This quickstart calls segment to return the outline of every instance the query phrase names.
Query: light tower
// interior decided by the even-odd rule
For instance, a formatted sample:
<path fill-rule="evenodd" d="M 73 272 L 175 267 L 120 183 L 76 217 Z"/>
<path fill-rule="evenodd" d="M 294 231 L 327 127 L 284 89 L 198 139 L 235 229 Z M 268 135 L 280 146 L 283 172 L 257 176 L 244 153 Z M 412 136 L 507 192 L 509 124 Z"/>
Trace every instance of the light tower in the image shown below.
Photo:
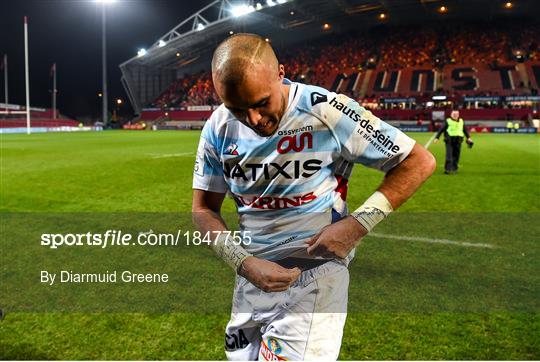
<path fill-rule="evenodd" d="M 107 81 L 106 42 L 106 10 L 107 6 L 115 2 L 117 0 L 95 0 L 96 2 L 101 3 L 102 11 L 102 121 L 105 128 L 108 123 L 108 96 Z"/>

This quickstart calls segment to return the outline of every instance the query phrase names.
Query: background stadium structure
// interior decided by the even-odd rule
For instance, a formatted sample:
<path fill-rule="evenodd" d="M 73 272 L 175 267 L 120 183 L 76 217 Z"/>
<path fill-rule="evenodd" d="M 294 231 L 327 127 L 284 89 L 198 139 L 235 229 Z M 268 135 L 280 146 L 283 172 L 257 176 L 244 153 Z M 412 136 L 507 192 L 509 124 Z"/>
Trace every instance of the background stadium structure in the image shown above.
<path fill-rule="evenodd" d="M 412 120 L 433 118 L 431 113 L 418 111 L 433 106 L 442 108 L 457 104 L 468 109 L 461 115 L 470 120 L 494 120 L 515 119 L 529 121 L 539 102 L 540 63 L 538 21 L 528 17 L 540 9 L 540 4 L 531 0 L 509 3 L 497 1 L 421 1 L 364 0 L 249 2 L 243 4 L 226 0 L 217 0 L 186 19 L 158 40 L 147 50 L 120 65 L 123 74 L 122 81 L 135 111 L 145 120 L 169 119 L 196 120 L 207 118 L 219 100 L 213 90 L 209 68 L 212 52 L 223 39 L 237 32 L 253 32 L 268 38 L 276 49 L 289 78 L 348 94 L 386 120 Z"/>

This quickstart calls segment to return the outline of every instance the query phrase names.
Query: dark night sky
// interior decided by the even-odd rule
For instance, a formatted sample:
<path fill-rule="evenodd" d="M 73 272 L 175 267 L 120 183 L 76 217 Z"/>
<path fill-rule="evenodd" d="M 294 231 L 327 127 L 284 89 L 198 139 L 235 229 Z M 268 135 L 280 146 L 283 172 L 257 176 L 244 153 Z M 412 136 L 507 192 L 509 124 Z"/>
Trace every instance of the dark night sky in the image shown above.
<path fill-rule="evenodd" d="M 9 103 L 25 104 L 24 73 L 24 41 L 23 18 L 27 14 L 29 21 L 30 85 L 32 106 L 50 108 L 52 81 L 50 77 L 50 66 L 56 61 L 58 72 L 58 107 L 62 113 L 73 117 L 99 114 L 101 101 L 97 94 L 101 91 L 101 5 L 92 0 L 0 0 L 0 57 L 7 53 L 9 66 Z M 117 98 L 122 98 L 125 102 L 123 113 L 132 112 L 120 81 L 121 74 L 118 65 L 136 54 L 139 48 L 148 47 L 160 37 L 180 22 L 213 0 L 190 1 L 168 0 L 118 0 L 107 8 L 108 70 L 109 102 Z M 4 77 L 2 72 L 0 76 L 1 80 L 0 102 L 4 103 Z"/>

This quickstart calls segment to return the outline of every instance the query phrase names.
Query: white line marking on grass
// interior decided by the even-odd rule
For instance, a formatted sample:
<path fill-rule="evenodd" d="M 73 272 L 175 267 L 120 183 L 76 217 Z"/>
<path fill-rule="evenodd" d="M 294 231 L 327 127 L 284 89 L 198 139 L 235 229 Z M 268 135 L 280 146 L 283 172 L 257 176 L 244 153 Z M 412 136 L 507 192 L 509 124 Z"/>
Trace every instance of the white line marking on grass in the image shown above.
<path fill-rule="evenodd" d="M 433 134 L 433 135 L 428 141 L 425 145 L 424 147 L 427 149 L 428 149 L 434 140 L 436 135 L 436 133 Z"/>
<path fill-rule="evenodd" d="M 184 152 L 182 153 L 164 154 L 148 154 L 154 159 L 163 158 L 178 157 L 189 156 L 195 154 L 192 152 Z"/>
<path fill-rule="evenodd" d="M 375 233 L 370 233 L 367 235 L 379 238 L 392 239 L 398 240 L 413 241 L 418 241 L 431 243 L 444 244 L 455 245 L 467 247 L 486 248 L 495 248 L 497 247 L 490 244 L 477 243 L 473 243 L 444 239 L 430 238 L 411 236 L 405 236 L 385 234 Z"/>

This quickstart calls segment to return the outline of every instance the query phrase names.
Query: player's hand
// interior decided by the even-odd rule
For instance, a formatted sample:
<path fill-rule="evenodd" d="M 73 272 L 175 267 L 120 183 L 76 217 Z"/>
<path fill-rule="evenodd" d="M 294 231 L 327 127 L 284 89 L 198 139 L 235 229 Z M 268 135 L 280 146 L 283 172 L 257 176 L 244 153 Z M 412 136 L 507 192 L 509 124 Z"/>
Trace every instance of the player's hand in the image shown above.
<path fill-rule="evenodd" d="M 306 241 L 308 245 L 307 253 L 310 255 L 332 258 L 345 258 L 349 253 L 359 242 L 361 238 L 367 234 L 367 230 L 351 216 L 349 216 L 333 224 L 327 226 L 322 229 L 314 236 Z"/>
<path fill-rule="evenodd" d="M 255 257 L 251 256 L 244 260 L 239 270 L 239 274 L 244 277 L 257 287 L 265 292 L 277 292 L 286 290 L 297 280 L 301 273 L 301 270 L 297 267 L 290 269 L 285 268 L 276 263 Z"/>
<path fill-rule="evenodd" d="M 436 138 L 433 140 L 434 145 L 435 144 L 439 142 L 439 140 L 440 139 Z"/>

